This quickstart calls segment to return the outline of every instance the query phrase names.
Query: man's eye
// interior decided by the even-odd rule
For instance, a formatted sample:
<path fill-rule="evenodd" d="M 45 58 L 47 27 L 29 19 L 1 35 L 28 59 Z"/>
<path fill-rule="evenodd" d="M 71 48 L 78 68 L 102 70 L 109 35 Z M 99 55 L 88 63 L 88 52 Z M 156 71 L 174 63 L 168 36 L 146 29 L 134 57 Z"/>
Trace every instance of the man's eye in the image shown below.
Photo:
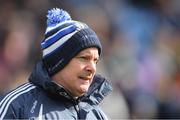
<path fill-rule="evenodd" d="M 91 57 L 84 56 L 81 56 L 77 57 L 77 58 L 83 61 L 91 61 Z M 93 60 L 95 64 L 97 64 L 99 60 L 98 58 Z"/>
<path fill-rule="evenodd" d="M 96 64 L 99 62 L 99 59 L 96 59 L 94 60 Z"/>
<path fill-rule="evenodd" d="M 83 56 L 79 57 L 82 59 L 87 59 L 87 57 Z"/>
<path fill-rule="evenodd" d="M 88 58 L 84 56 L 79 56 L 81 57 L 77 57 L 82 60 L 87 60 Z"/>

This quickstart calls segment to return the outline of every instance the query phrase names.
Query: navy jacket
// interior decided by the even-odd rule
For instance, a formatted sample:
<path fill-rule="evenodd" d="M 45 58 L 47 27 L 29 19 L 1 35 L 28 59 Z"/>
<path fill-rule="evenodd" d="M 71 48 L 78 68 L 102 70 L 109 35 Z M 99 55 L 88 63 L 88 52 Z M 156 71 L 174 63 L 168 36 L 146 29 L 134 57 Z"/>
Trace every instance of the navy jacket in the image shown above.
<path fill-rule="evenodd" d="M 87 119 L 91 120 L 102 119 L 107 119 L 106 115 L 104 113 L 100 108 L 98 105 L 103 99 L 112 89 L 112 88 L 108 82 L 102 77 L 96 74 L 91 85 L 88 92 L 83 96 L 77 99 L 73 99 L 64 89 L 60 86 L 51 81 L 51 80 L 43 66 L 41 62 L 39 63 L 38 63 L 33 72 L 29 78 L 29 82 L 20 86 L 14 90 L 10 92 L 3 97 L 0 102 L 0 120 L 5 119 Z"/>

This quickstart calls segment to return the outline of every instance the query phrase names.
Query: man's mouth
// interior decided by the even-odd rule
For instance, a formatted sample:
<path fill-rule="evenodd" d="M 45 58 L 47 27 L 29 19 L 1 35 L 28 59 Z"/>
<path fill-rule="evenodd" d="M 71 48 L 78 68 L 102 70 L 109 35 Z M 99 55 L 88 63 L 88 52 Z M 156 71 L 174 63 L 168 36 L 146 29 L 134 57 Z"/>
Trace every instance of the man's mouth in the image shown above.
<path fill-rule="evenodd" d="M 91 80 L 93 78 L 89 76 L 79 76 L 80 79 L 85 80 Z"/>

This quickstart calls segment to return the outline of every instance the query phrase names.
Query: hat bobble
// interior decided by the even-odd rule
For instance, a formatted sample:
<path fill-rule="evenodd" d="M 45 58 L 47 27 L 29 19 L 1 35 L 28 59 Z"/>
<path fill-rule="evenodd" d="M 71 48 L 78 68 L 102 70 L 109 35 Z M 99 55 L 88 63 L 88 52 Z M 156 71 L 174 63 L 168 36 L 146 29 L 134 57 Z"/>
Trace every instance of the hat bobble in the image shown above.
<path fill-rule="evenodd" d="M 58 24 L 59 23 L 66 21 L 71 20 L 71 16 L 69 15 L 70 14 L 65 11 L 61 9 L 57 8 L 52 8 L 54 9 L 48 10 L 47 21 L 47 25 L 50 26 L 54 26 Z"/>

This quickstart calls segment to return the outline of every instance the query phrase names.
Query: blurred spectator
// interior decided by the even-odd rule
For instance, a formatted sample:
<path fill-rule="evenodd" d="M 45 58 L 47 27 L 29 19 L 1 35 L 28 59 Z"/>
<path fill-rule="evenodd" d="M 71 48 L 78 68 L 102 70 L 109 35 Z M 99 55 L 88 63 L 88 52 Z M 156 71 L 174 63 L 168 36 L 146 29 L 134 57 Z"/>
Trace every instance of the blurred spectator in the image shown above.
<path fill-rule="evenodd" d="M 2 61 L 0 61 L 0 96 L 7 92 L 7 90 L 8 92 L 12 83 L 12 76 L 8 75 L 10 74 L 10 72 L 6 63 Z"/>

